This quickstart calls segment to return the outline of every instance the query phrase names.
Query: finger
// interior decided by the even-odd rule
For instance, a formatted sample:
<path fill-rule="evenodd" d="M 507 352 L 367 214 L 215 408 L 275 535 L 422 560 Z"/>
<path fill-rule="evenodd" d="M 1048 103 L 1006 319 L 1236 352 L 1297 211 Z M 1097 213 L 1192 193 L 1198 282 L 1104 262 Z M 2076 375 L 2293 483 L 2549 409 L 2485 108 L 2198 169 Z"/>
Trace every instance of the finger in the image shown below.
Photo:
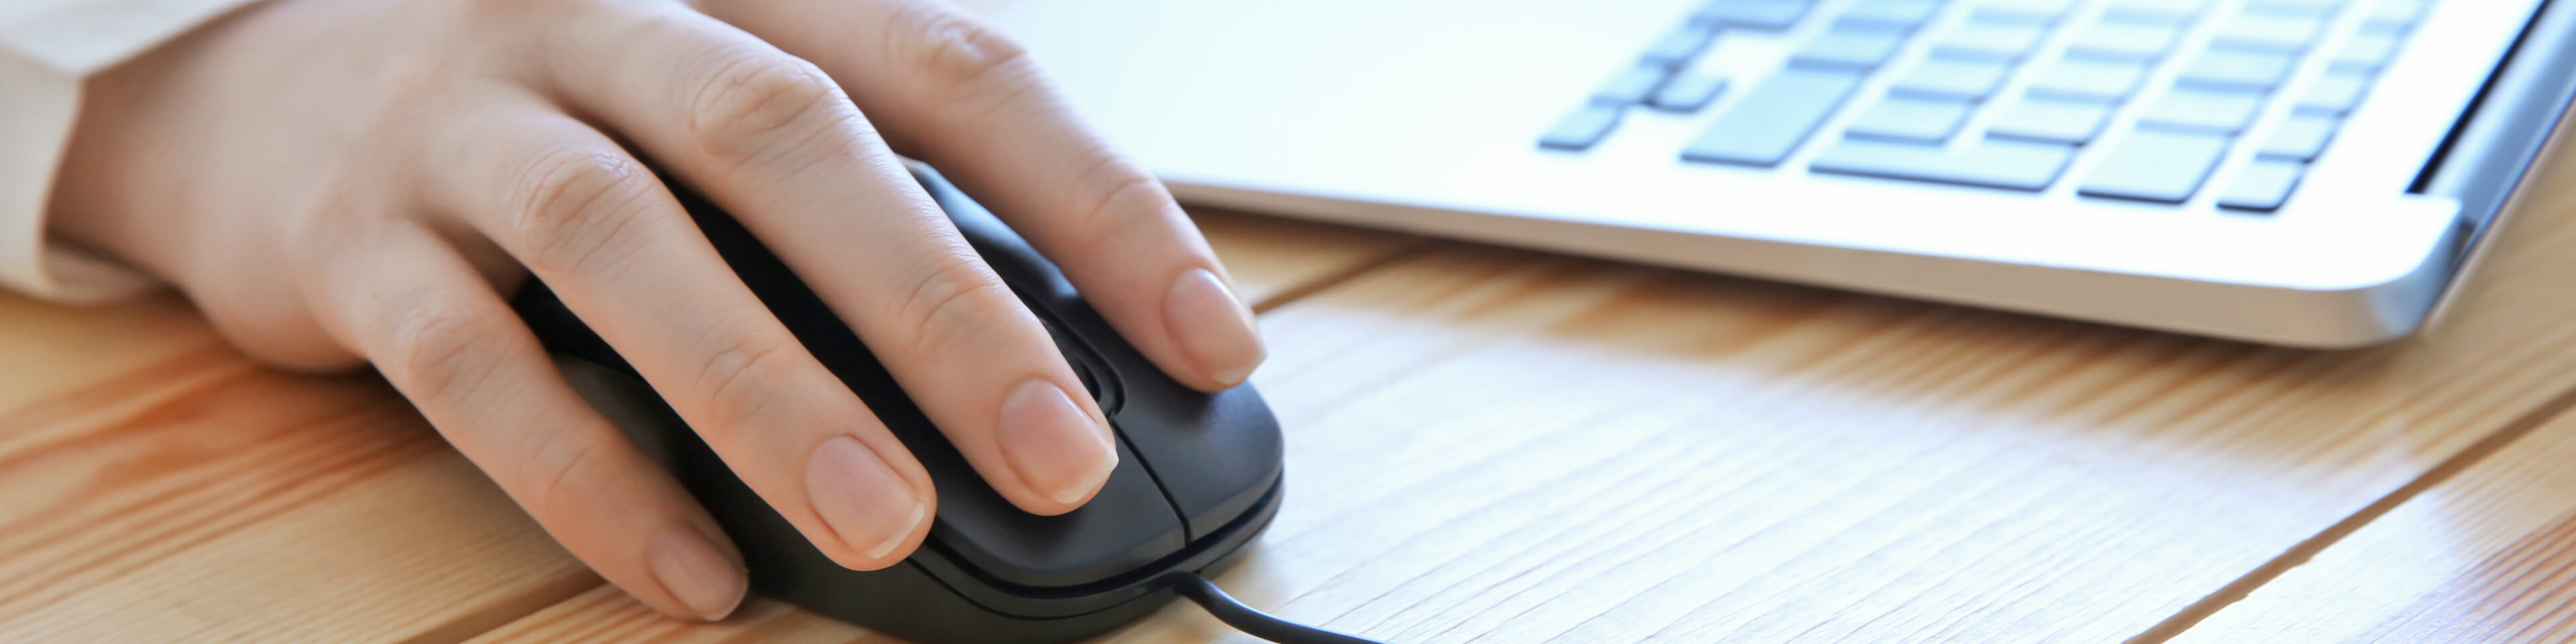
<path fill-rule="evenodd" d="M 1220 389 L 1242 382 L 1266 356 L 1251 315 L 1204 239 L 1161 184 L 1077 120 L 1020 46 L 946 3 L 929 0 L 739 0 L 707 3 L 707 11 L 820 65 L 885 129 L 901 151 L 939 167 L 1065 269 L 1069 278 L 1131 342 L 1175 378 L 1203 389 Z"/>
<path fill-rule="evenodd" d="M 434 178 L 446 205 L 532 271 L 654 387 L 739 477 L 825 553 L 852 569 L 875 569 L 897 562 L 927 533 L 933 491 L 926 472 L 850 390 L 813 358 L 722 261 L 668 191 L 645 168 L 602 134 L 529 98 L 526 104 L 502 103 L 449 139 L 468 142 Z"/>
<path fill-rule="evenodd" d="M 465 261 L 426 230 L 402 227 L 353 243 L 314 277 L 329 300 L 334 331 L 374 362 L 391 383 L 415 403 L 441 433 L 585 564 L 656 610 L 683 618 L 720 620 L 739 604 L 747 587 L 743 560 L 707 514 L 662 470 L 569 389 L 539 346 L 495 293 Z"/>
<path fill-rule="evenodd" d="M 966 243 L 838 89 L 810 65 L 711 18 L 677 7 L 661 15 L 627 20 L 601 40 L 568 39 L 555 51 L 556 89 L 624 134 L 732 213 L 804 279 L 855 330 L 914 400 L 998 492 L 1026 511 L 1049 514 L 1068 511 L 1095 494 L 1117 461 L 1105 420 L 1070 369 L 1045 329 Z"/>

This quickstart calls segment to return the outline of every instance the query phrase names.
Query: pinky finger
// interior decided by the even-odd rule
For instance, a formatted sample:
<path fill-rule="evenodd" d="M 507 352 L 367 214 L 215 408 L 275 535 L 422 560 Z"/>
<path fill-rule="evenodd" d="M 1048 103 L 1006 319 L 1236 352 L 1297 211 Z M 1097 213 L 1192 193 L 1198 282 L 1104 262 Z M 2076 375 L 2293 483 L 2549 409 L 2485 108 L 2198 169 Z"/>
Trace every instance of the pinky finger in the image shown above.
<path fill-rule="evenodd" d="M 710 517 L 663 470 L 572 391 L 522 322 L 462 256 L 428 230 L 397 227 L 330 260 L 319 280 L 334 331 L 372 360 L 390 382 L 417 405 L 438 431 L 576 556 L 602 576 L 660 612 L 683 618 L 720 620 L 737 606 L 748 588 L 742 559 Z"/>

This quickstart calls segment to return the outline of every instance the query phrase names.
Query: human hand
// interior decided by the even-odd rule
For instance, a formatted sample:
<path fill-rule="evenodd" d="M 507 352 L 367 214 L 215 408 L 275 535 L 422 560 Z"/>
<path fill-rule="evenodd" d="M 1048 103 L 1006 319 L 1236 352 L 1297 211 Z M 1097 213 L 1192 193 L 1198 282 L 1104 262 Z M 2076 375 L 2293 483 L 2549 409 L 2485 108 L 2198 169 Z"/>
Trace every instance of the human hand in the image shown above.
<path fill-rule="evenodd" d="M 572 392 L 502 299 L 532 272 L 625 357 L 739 476 L 835 561 L 860 570 L 892 565 L 919 545 L 936 510 L 929 479 L 912 455 L 735 278 L 633 149 L 733 213 L 847 319 L 924 410 L 999 493 L 1031 513 L 1065 513 L 1095 494 L 1117 459 L 1105 421 L 1036 319 L 971 250 L 899 163 L 898 152 L 936 165 L 1050 256 L 1123 334 L 1177 380 L 1211 391 L 1239 383 L 1264 357 L 1253 323 L 1206 244 L 1159 184 L 1077 123 L 1018 47 L 944 5 L 920 0 L 274 0 L 247 8 L 93 79 L 50 204 L 54 236 L 125 259 L 186 291 L 228 338 L 257 359 L 297 369 L 339 369 L 370 361 L 456 446 L 580 559 L 646 603 L 670 615 L 719 619 L 739 602 L 745 586 L 740 555 L 677 484 Z"/>

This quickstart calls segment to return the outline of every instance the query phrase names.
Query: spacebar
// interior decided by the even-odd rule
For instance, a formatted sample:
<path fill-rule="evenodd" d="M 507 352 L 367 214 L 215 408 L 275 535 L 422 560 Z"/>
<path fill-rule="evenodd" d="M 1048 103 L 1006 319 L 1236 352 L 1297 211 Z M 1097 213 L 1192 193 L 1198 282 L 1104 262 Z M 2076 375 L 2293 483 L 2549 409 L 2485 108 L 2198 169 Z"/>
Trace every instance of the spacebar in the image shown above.
<path fill-rule="evenodd" d="M 1771 167 L 1786 159 L 1861 84 L 1862 74 L 1853 70 L 1792 68 L 1780 71 L 1757 86 L 1682 151 L 1682 159 L 1693 162 L 1724 163 Z"/>
<path fill-rule="evenodd" d="M 2073 146 L 2002 139 L 1986 139 L 1956 148 L 1849 138 L 1823 150 L 1810 165 L 1813 171 L 2029 191 L 2040 191 L 2055 181 L 2074 155 Z"/>

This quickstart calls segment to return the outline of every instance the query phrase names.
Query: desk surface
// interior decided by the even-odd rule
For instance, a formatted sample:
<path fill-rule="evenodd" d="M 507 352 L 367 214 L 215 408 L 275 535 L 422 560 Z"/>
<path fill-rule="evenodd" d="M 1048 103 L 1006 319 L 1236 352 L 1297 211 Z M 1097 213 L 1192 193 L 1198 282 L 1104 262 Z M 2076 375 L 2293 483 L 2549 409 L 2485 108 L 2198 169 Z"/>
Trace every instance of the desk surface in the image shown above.
<path fill-rule="evenodd" d="M 1247 601 L 1292 617 L 1398 642 L 2565 642 L 2576 631 L 2576 394 L 2576 184 L 2541 188 L 2446 325 L 2399 345 L 2336 354 L 2277 349 L 1221 213 L 1200 213 L 1211 238 L 1258 303 L 1275 358 L 1255 377 L 1287 426 L 1290 499 L 1270 532 L 1223 584 Z M 167 299 L 85 310 L 0 298 L 0 642 L 309 641 L 438 644 L 469 641 L 844 642 L 884 639 L 765 600 L 716 626 L 663 621 L 607 586 L 559 549 L 375 378 L 288 376 L 247 364 L 182 303 Z M 1114 636 L 1124 642 L 1249 641 L 1179 605 Z"/>

